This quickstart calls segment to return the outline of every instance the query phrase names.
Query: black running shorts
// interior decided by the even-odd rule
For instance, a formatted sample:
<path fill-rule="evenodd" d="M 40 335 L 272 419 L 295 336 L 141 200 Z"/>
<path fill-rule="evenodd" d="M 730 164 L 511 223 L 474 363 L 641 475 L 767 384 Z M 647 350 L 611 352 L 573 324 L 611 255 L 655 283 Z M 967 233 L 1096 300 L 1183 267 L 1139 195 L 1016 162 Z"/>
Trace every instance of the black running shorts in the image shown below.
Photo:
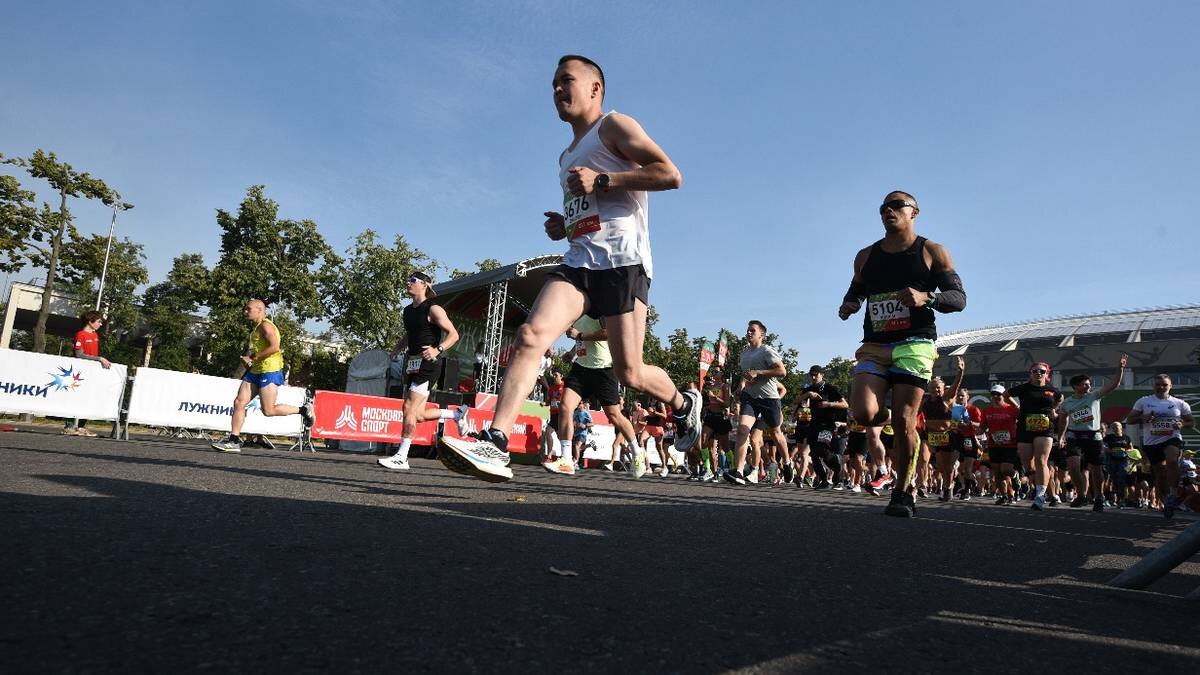
<path fill-rule="evenodd" d="M 565 387 L 577 393 L 581 398 L 597 402 L 602 406 L 618 405 L 620 396 L 618 382 L 611 368 L 587 368 L 576 363 L 571 365 L 567 375 L 564 379 Z"/>
<path fill-rule="evenodd" d="M 636 299 L 648 305 L 648 294 L 651 281 L 641 264 L 609 269 L 597 270 L 560 265 L 547 274 L 551 277 L 558 277 L 570 283 L 583 293 L 586 299 L 586 313 L 593 318 L 598 318 L 621 315 L 633 311 Z"/>

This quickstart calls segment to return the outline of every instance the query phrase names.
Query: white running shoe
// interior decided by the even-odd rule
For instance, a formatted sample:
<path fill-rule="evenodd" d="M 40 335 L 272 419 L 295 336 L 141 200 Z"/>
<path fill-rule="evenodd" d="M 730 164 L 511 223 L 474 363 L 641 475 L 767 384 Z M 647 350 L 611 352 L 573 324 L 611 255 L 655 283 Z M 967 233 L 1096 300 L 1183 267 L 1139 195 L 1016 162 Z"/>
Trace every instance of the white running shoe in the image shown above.
<path fill-rule="evenodd" d="M 406 471 L 411 468 L 407 458 L 403 458 L 403 459 L 396 455 L 389 456 L 377 459 L 377 463 L 383 467 L 392 470 L 401 470 Z"/>
<path fill-rule="evenodd" d="M 748 484 L 758 484 L 759 480 L 758 473 L 757 469 L 753 468 L 745 474 L 745 479 Z"/>
<path fill-rule="evenodd" d="M 603 470 L 611 472 L 614 471 L 614 463 L 610 461 L 611 462 L 604 463 L 602 466 Z"/>
<path fill-rule="evenodd" d="M 645 461 L 641 453 L 635 453 L 633 461 L 633 473 L 635 479 L 639 479 L 645 475 L 646 471 Z"/>
<path fill-rule="evenodd" d="M 218 442 L 211 443 L 211 447 L 215 449 L 223 452 L 240 453 L 243 444 L 241 440 L 234 440 L 232 436 L 226 436 L 226 438 Z"/>
<path fill-rule="evenodd" d="M 667 478 L 670 472 L 668 467 L 664 465 L 659 472 L 659 476 L 662 478 Z"/>
<path fill-rule="evenodd" d="M 576 472 L 576 468 L 574 463 L 565 459 L 544 462 L 542 465 L 545 470 L 549 472 L 564 475 L 573 476 Z"/>
<path fill-rule="evenodd" d="M 472 437 L 457 439 L 443 436 L 440 441 L 439 458 L 445 466 L 453 471 L 491 482 L 504 482 L 512 479 L 514 472 L 507 466 L 510 460 L 509 453 L 501 449 L 490 440 L 486 440 L 486 433 L 480 433 L 480 437 Z"/>
<path fill-rule="evenodd" d="M 690 389 L 682 393 L 684 397 L 689 399 L 692 405 L 688 415 L 683 417 L 673 416 L 676 424 L 676 435 L 674 447 L 677 451 L 685 452 L 692 448 L 699 440 L 701 435 L 701 429 L 702 405 L 700 392 Z"/>

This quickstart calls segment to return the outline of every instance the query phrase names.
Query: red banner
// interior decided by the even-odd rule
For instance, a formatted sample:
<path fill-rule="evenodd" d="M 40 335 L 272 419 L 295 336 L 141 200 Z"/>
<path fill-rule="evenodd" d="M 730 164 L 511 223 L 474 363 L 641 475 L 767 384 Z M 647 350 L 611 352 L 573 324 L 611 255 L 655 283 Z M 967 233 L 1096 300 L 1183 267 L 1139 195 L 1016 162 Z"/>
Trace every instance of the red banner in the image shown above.
<path fill-rule="evenodd" d="M 512 429 L 508 430 L 509 445 L 508 450 L 513 453 L 527 453 L 540 454 L 542 427 L 542 421 L 539 417 L 527 415 L 518 415 Z M 471 407 L 466 418 L 466 428 L 463 432 L 468 434 L 483 429 L 490 428 L 494 415 L 494 411 Z M 443 427 L 443 435 L 453 438 L 461 438 L 458 431 L 458 425 L 451 420 L 447 420 Z M 453 410 L 458 406 L 448 406 Z"/>
<path fill-rule="evenodd" d="M 717 347 L 717 365 L 722 368 L 724 368 L 728 353 L 728 344 L 722 335 L 719 339 Z"/>
<path fill-rule="evenodd" d="M 311 432 L 313 437 L 372 442 L 400 443 L 402 435 L 404 399 L 389 398 L 319 390 L 314 395 L 314 412 L 316 419 Z M 438 420 L 432 420 L 417 424 L 412 442 L 417 445 L 433 445 L 437 436 Z M 426 410 L 439 408 L 436 404 L 426 402 Z"/>

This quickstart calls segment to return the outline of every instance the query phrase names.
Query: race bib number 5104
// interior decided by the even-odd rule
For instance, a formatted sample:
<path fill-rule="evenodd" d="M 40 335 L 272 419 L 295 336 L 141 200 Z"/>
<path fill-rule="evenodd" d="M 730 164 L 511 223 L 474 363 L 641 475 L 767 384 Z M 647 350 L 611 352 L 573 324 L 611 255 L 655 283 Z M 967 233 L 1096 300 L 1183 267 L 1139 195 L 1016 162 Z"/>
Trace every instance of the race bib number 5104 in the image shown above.
<path fill-rule="evenodd" d="M 600 218 L 599 209 L 595 194 L 589 195 L 574 195 L 570 193 L 564 193 L 564 201 L 563 212 L 567 239 L 571 239 L 598 231 L 600 227 Z"/>
<path fill-rule="evenodd" d="M 868 310 L 873 329 L 877 332 L 885 332 L 908 329 L 912 327 L 911 309 L 900 302 L 899 297 L 899 291 L 871 295 L 868 299 Z"/>

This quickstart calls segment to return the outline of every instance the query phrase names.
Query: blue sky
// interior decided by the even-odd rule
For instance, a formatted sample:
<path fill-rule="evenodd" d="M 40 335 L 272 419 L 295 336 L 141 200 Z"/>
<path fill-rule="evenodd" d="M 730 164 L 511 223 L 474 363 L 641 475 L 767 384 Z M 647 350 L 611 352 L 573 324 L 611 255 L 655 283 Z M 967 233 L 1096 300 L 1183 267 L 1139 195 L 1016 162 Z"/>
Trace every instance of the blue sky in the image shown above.
<path fill-rule="evenodd" d="M 339 251 L 362 229 L 401 234 L 453 268 L 490 256 L 507 262 L 562 249 L 543 235 L 541 213 L 561 204 L 556 158 L 571 136 L 551 105 L 550 79 L 560 54 L 588 54 L 606 68 L 608 107 L 633 115 L 675 160 L 685 178 L 682 190 L 650 196 L 656 274 L 650 298 L 662 315 L 661 333 L 680 325 L 696 336 L 760 318 L 807 362 L 851 355 L 861 335 L 860 316 L 844 324 L 835 317 L 854 253 L 883 232 L 875 209 L 891 188 L 910 190 L 923 204 L 917 230 L 951 248 L 969 295 L 968 311 L 939 320 L 944 331 L 1067 313 L 1196 302 L 1199 275 L 1187 252 L 1195 246 L 1195 188 L 1200 166 L 1200 51 L 1194 46 L 1200 6 L 1190 2 L 938 2 L 744 3 L 354 2 L 351 10 L 313 0 L 246 3 L 58 3 L 52 11 L 24 2 L 6 10 L 4 102 L 0 107 L 0 153 L 25 156 L 39 146 L 106 180 L 137 207 L 120 218 L 119 233 L 145 244 L 152 280 L 160 280 L 176 254 L 195 251 L 214 261 L 218 238 L 214 209 L 235 209 L 248 185 L 263 183 L 285 217 L 313 219 Z M 75 207 L 83 231 L 107 231 L 108 214 L 102 207 Z"/>

